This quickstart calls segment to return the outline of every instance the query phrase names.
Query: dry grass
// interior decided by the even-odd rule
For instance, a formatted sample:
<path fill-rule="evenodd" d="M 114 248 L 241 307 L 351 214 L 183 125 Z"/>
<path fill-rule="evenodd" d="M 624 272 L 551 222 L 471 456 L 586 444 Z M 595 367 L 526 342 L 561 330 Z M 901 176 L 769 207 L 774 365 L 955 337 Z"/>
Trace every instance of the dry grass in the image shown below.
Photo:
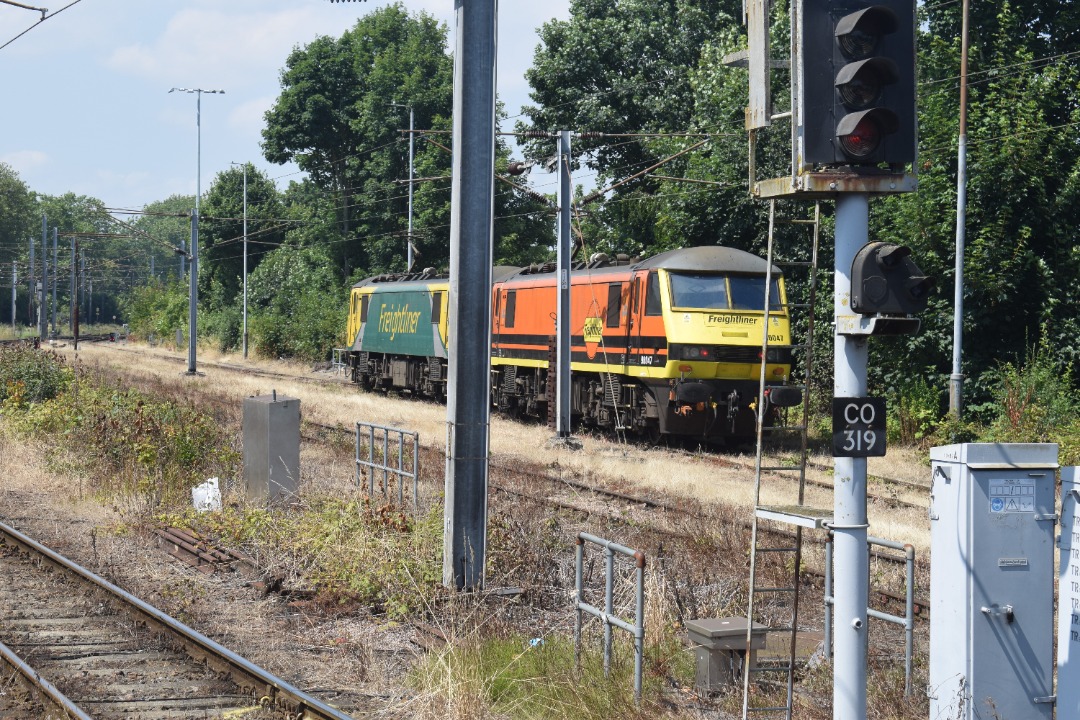
<path fill-rule="evenodd" d="M 624 445 L 603 437 L 583 435 L 581 452 L 549 446 L 550 431 L 544 427 L 493 416 L 490 442 L 493 460 L 500 464 L 529 464 L 558 467 L 572 476 L 699 501 L 706 505 L 726 505 L 745 512 L 753 507 L 753 471 L 744 467 L 726 467 L 709 458 Z M 240 403 L 244 397 L 272 392 L 300 398 L 305 420 L 350 428 L 357 420 L 418 431 L 424 447 L 444 452 L 447 420 L 445 407 L 436 403 L 410 402 L 336 386 L 244 375 L 212 367 L 211 362 L 244 363 L 237 356 L 201 351 L 200 377 L 185 376 L 186 365 L 175 362 L 187 354 L 139 347 L 138 359 L 111 346 L 83 344 L 78 354 L 81 361 L 111 366 L 128 374 L 139 373 L 170 384 L 185 385 Z M 871 535 L 914 544 L 920 557 L 929 555 L 929 524 L 925 510 L 871 503 L 868 509 Z M 926 483 L 930 474 L 927 461 L 910 449 L 890 449 L 887 458 L 870 458 L 868 473 Z M 786 504 L 793 501 L 793 484 L 770 479 L 763 483 L 763 504 Z M 252 360 L 247 363 L 258 369 L 308 378 L 314 377 L 309 365 Z M 807 490 L 806 504 L 816 508 L 832 508 L 832 490 L 811 486 Z M 901 499 L 926 502 L 928 494 L 899 488 L 893 492 Z M 831 474 L 812 470 L 809 475 L 831 483 Z M 831 463 L 831 457 L 815 457 L 818 463 Z M 743 456 L 743 461 L 752 467 L 753 456 Z"/>

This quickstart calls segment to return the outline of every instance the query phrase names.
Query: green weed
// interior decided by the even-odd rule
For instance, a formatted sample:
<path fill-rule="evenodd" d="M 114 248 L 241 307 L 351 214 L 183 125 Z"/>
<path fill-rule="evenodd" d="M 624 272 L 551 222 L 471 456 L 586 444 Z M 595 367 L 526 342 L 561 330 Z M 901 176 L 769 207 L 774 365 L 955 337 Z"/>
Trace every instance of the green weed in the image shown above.
<path fill-rule="evenodd" d="M 286 508 L 245 508 L 231 505 L 220 512 L 164 515 L 158 519 L 167 525 L 186 528 L 235 546 L 245 547 L 253 556 L 271 556 L 290 576 L 290 584 L 317 590 L 317 604 L 327 612 L 351 611 L 363 606 L 394 619 L 422 612 L 434 597 L 445 592 L 442 586 L 442 507 L 437 507 L 417 520 L 391 505 L 376 506 L 366 497 L 355 499 L 306 497 L 301 505 Z"/>

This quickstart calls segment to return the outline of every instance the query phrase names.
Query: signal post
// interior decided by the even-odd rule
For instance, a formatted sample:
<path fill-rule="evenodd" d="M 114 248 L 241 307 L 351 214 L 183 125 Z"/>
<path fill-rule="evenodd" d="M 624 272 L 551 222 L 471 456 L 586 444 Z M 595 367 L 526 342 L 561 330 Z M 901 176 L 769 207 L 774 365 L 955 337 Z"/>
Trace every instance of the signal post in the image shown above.
<path fill-rule="evenodd" d="M 757 181 L 751 170 L 751 193 L 761 198 L 832 199 L 836 201 L 834 402 L 848 409 L 846 426 L 834 427 L 834 503 L 831 527 L 835 541 L 833 720 L 862 720 L 867 714 L 867 612 L 869 589 L 868 525 L 866 496 L 867 456 L 884 455 L 884 433 L 871 429 L 884 402 L 867 396 L 867 355 L 869 337 L 916 332 L 931 283 L 911 260 L 907 247 L 889 243 L 868 243 L 869 200 L 872 195 L 915 191 L 917 131 L 915 99 L 915 0 L 794 0 L 791 5 L 791 113 L 773 116 L 769 92 L 771 71 L 787 63 L 771 59 L 768 44 L 769 0 L 746 0 L 750 89 L 746 120 L 751 136 L 751 158 L 757 130 L 791 116 L 791 175 Z"/>

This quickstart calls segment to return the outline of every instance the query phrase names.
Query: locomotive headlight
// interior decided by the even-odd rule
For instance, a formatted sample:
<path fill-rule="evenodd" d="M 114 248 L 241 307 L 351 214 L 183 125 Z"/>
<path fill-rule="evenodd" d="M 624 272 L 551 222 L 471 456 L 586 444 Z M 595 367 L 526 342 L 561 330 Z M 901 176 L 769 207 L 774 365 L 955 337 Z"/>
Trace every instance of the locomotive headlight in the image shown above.
<path fill-rule="evenodd" d="M 681 360 L 704 361 L 712 360 L 712 348 L 708 346 L 680 345 L 673 345 L 672 349 L 676 358 Z"/>
<path fill-rule="evenodd" d="M 791 351 L 787 348 L 770 348 L 766 352 L 765 357 L 766 363 L 791 363 Z M 760 351 L 758 354 L 759 360 L 761 356 Z"/>

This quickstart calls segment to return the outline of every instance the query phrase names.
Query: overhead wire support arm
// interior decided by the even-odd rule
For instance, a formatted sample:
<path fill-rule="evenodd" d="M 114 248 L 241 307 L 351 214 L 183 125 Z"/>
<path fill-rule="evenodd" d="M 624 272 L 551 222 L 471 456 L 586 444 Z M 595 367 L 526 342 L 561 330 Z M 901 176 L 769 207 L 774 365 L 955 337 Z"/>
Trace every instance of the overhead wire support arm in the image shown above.
<path fill-rule="evenodd" d="M 0 4 L 4 4 L 41 13 L 41 18 L 36 22 L 1 45 L 0 49 L 3 49 L 47 20 L 52 18 L 81 1 L 82 0 L 73 0 L 59 10 L 55 11 L 50 14 L 47 8 L 41 8 L 27 5 L 11 0 L 0 0 Z"/>
<path fill-rule="evenodd" d="M 706 144 L 710 141 L 711 135 L 705 139 L 692 145 L 675 154 L 668 157 L 641 171 L 607 187 L 592 193 L 581 200 L 578 206 L 587 204 L 598 199 L 610 191 L 641 177 L 671 161 Z"/>
<path fill-rule="evenodd" d="M 40 12 L 42 16 L 41 18 L 43 21 L 48 13 L 48 8 L 40 8 L 9 0 L 0 0 L 0 3 L 24 9 Z"/>

